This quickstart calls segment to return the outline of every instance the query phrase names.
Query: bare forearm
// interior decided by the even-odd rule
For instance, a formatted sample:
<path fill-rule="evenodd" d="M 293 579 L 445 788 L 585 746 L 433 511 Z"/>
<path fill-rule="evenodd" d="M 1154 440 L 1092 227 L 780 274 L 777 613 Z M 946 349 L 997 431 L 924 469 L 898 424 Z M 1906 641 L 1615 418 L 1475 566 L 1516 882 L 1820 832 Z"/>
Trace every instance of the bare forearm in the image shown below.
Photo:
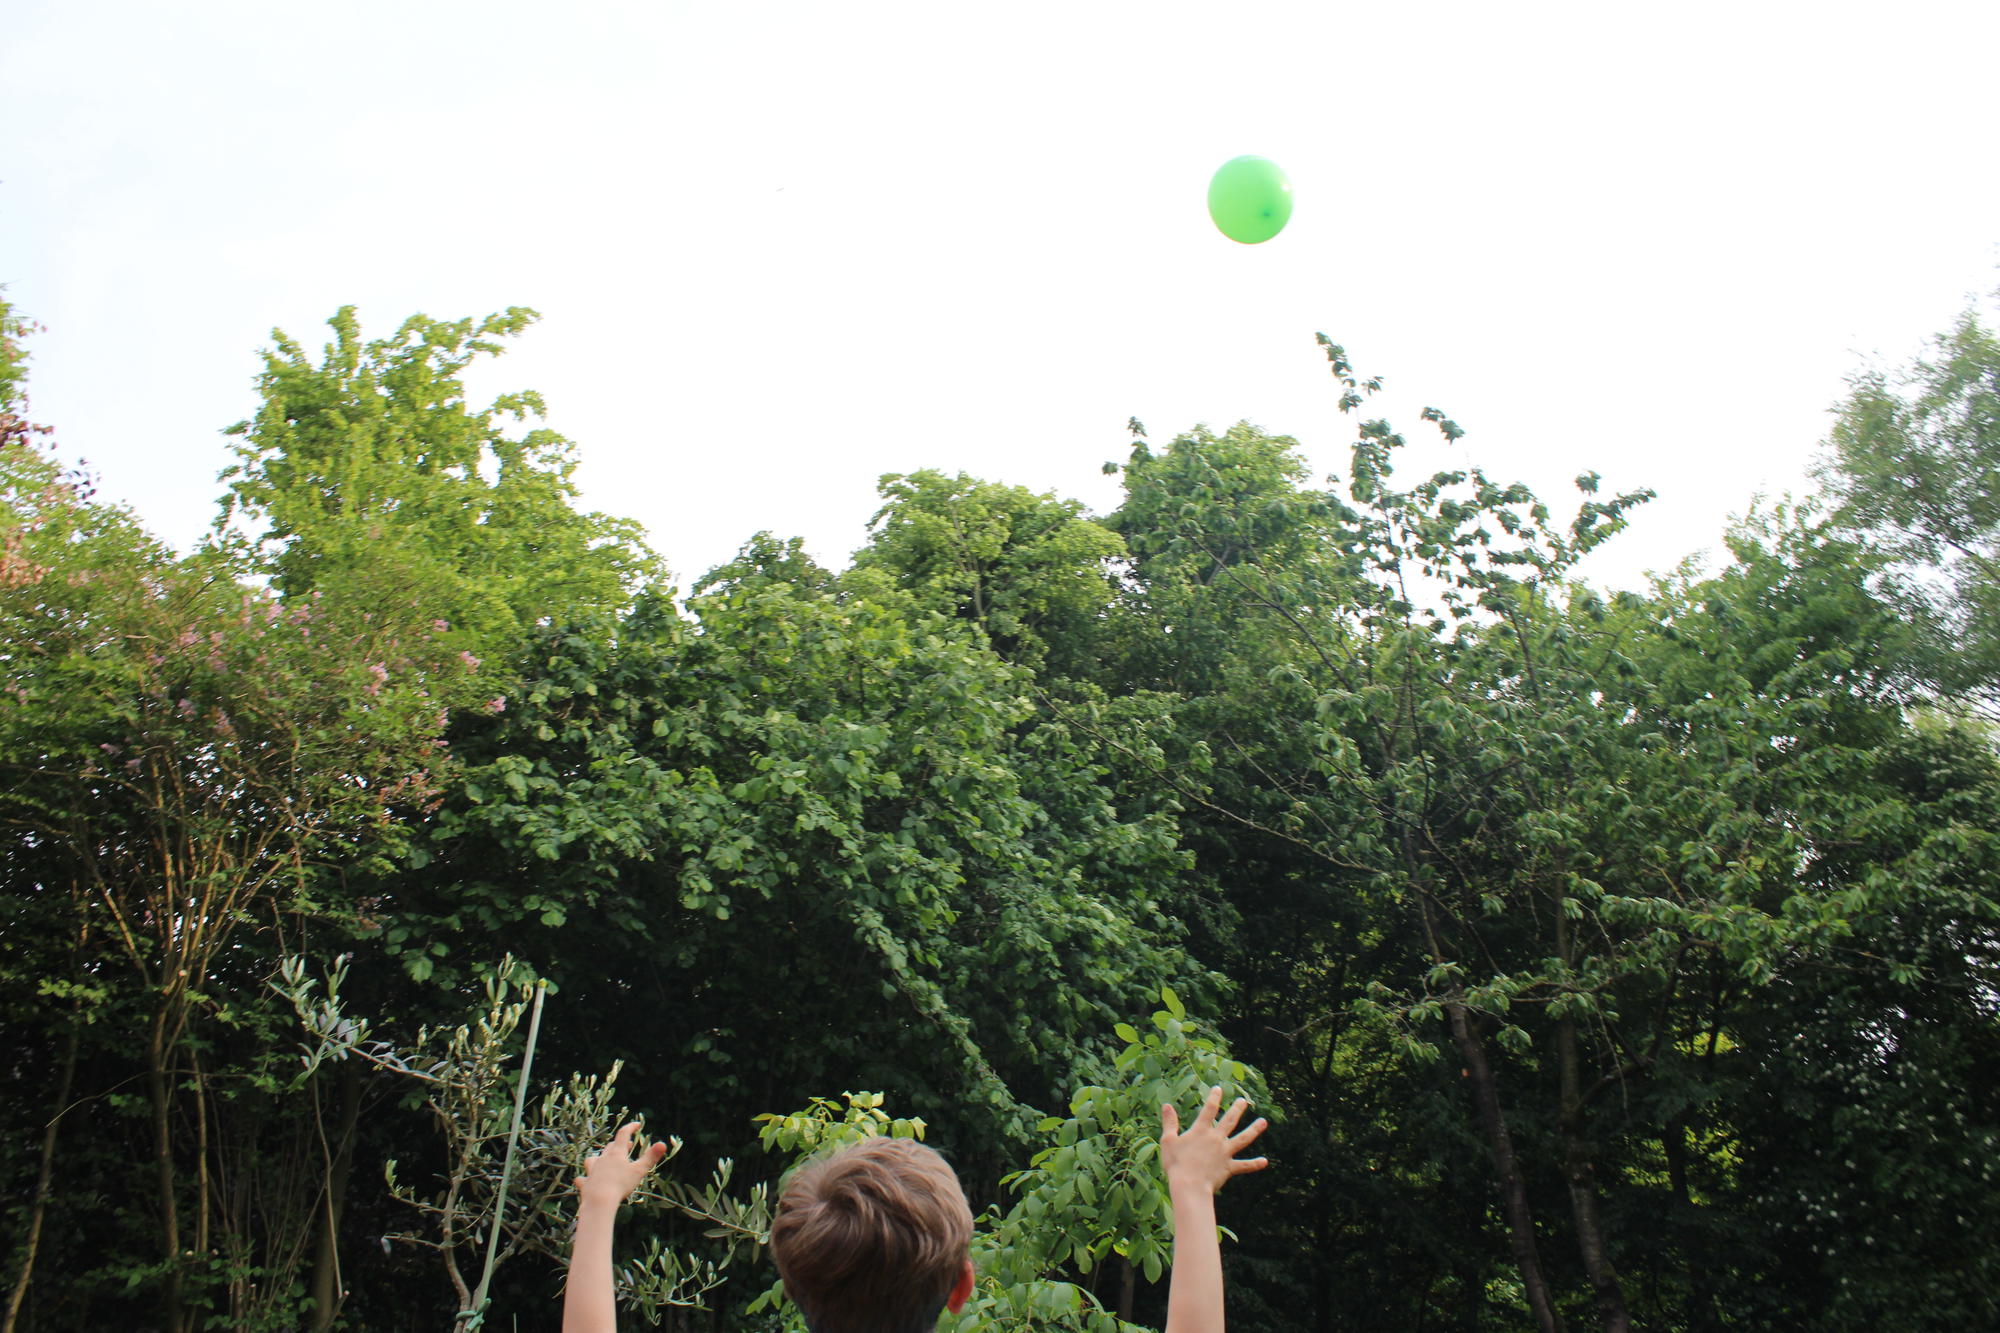
<path fill-rule="evenodd" d="M 562 1333 L 615 1333 L 615 1297 L 612 1261 L 612 1243 L 617 1204 L 607 1206 L 587 1200 L 580 1206 L 565 1287 Z"/>
<path fill-rule="evenodd" d="M 1165 1333 L 1222 1333 L 1224 1326 L 1223 1279 L 1213 1195 L 1206 1186 L 1173 1189 L 1174 1250 Z"/>

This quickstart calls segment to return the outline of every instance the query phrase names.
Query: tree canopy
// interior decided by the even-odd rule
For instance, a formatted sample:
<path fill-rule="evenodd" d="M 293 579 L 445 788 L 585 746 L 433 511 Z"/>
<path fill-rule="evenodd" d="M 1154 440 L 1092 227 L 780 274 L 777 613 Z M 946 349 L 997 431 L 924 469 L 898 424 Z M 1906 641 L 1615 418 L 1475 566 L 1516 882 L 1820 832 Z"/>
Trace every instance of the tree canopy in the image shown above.
<path fill-rule="evenodd" d="M 1153 1150 L 1160 1103 L 1223 1082 L 1269 1107 L 1274 1168 L 1223 1196 L 1235 1320 L 1263 1330 L 1910 1329 L 1995 1323 L 2000 1125 L 2000 757 L 1974 712 L 1989 703 L 1993 339 L 1969 316 L 1906 379 L 1858 378 L 1829 446 L 1830 507 L 1770 505 L 1736 526 L 1728 562 L 1613 592 L 1577 573 L 1649 497 L 1585 474 L 1562 504 L 1498 477 L 1447 413 L 1424 409 L 1453 462 L 1422 476 L 1344 347 L 1319 339 L 1355 443 L 1341 477 L 1313 478 L 1293 440 L 1246 423 L 1156 441 L 1134 420 L 1116 509 L 936 469 L 886 477 L 865 544 L 839 569 L 766 532 L 678 597 L 631 523 L 579 509 L 573 446 L 541 427 L 531 392 L 471 407 L 461 377 L 534 317 L 410 321 L 372 342 L 346 308 L 321 359 L 277 334 L 209 542 L 179 554 L 65 468 L 21 415 L 22 323 L 0 306 L 0 1105 L 8 1300 L 1 1330 L 434 1328 L 546 1323 L 566 1242 L 565 1182 L 622 1117 L 641 1113 L 672 1138 L 674 1172 L 641 1200 L 620 1287 L 630 1308 L 676 1329 L 802 1327 L 761 1266 L 769 1186 L 800 1155 L 868 1134 L 922 1137 L 948 1151 L 977 1208 L 978 1290 L 949 1329 L 1136 1332 L 1161 1320 L 1169 1233 Z M 498 1156 L 519 1121 L 518 1177 Z"/>
<path fill-rule="evenodd" d="M 1927 632 L 1912 662 L 1915 672 L 1944 698 L 1977 698 L 1990 713 L 2000 686 L 2000 343 L 1975 310 L 1967 310 L 1950 330 L 1934 339 L 1930 352 L 1898 375 L 1872 368 L 1855 376 L 1819 464 L 1839 522 L 1890 558 L 1888 595 Z"/>
<path fill-rule="evenodd" d="M 546 406 L 534 391 L 503 394 L 482 410 L 469 406 L 460 376 L 477 358 L 497 356 L 538 317 L 519 307 L 475 321 L 410 317 L 390 337 L 363 341 L 356 309 L 346 306 L 329 321 L 335 336 L 315 365 L 299 342 L 276 330 L 258 382 L 262 403 L 254 417 L 230 427 L 238 462 L 226 471 L 217 531 L 239 543 L 238 559 L 290 600 L 316 592 L 398 603 L 420 595 L 427 610 L 482 645 L 507 646 L 521 631 L 549 619 L 621 608 L 663 571 L 631 522 L 575 509 L 575 446 L 547 427 L 511 436 L 506 425 L 539 419 Z"/>

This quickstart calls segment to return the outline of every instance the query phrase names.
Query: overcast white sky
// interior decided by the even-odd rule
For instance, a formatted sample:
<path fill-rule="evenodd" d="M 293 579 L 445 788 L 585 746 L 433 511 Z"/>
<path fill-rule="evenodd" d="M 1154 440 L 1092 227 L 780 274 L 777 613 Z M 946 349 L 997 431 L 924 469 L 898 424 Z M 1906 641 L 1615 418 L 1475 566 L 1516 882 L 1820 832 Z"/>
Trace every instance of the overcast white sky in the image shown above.
<path fill-rule="evenodd" d="M 966 471 L 1114 507 L 1128 416 L 1156 437 L 1244 418 L 1300 438 L 1317 470 L 1343 469 L 1348 438 L 1313 332 L 1324 329 L 1390 385 L 1382 410 L 1415 435 L 1419 408 L 1435 402 L 1468 429 L 1463 458 L 1565 500 L 1580 470 L 1662 495 L 1592 571 L 1615 584 L 1709 548 L 1755 492 L 1797 488 L 1845 377 L 1871 356 L 1899 365 L 2000 276 L 2000 202 L 1991 57 L 2000 46 L 2000 6 L 1989 3 L 1230 3 L 614 3 L 10 0 L 0 41 L 0 284 L 49 331 L 33 342 L 33 413 L 162 535 L 185 546 L 211 518 L 226 426 L 252 411 L 256 354 L 276 325 L 318 347 L 333 309 L 354 302 L 375 336 L 415 311 L 448 318 L 528 304 L 545 317 L 477 386 L 542 389 L 557 427 L 580 442 L 586 503 L 640 519 L 685 585 L 760 528 L 797 536 L 833 564 L 862 542 L 878 474 L 926 467 Z M 1297 209 L 1281 237 L 1243 248 L 1215 232 L 1202 204 L 1213 168 L 1241 152 L 1273 157 L 1293 178 Z"/>

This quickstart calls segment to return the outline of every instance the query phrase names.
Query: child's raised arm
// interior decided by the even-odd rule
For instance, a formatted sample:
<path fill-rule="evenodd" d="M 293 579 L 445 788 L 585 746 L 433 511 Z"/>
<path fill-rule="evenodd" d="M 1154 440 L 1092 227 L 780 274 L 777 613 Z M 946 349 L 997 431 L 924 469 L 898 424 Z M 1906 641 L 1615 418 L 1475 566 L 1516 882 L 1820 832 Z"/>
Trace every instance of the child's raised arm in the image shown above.
<path fill-rule="evenodd" d="M 1250 1102 L 1240 1098 L 1218 1117 L 1222 1088 L 1212 1088 L 1192 1124 L 1182 1132 L 1175 1107 L 1163 1105 L 1160 1156 L 1172 1199 L 1175 1242 L 1165 1333 L 1222 1333 L 1224 1326 L 1223 1280 L 1214 1206 L 1214 1194 L 1232 1177 L 1264 1169 L 1266 1158 L 1245 1159 L 1237 1156 L 1262 1134 L 1268 1123 L 1261 1117 L 1240 1133 L 1235 1130 Z"/>
<path fill-rule="evenodd" d="M 565 1284 L 562 1333 L 615 1333 L 615 1294 L 612 1261 L 613 1228 L 619 1206 L 667 1154 L 665 1143 L 655 1143 L 634 1155 L 634 1137 L 639 1127 L 635 1121 L 620 1128 L 606 1149 L 586 1160 L 585 1174 L 576 1181 L 580 1200 L 571 1257 Z"/>

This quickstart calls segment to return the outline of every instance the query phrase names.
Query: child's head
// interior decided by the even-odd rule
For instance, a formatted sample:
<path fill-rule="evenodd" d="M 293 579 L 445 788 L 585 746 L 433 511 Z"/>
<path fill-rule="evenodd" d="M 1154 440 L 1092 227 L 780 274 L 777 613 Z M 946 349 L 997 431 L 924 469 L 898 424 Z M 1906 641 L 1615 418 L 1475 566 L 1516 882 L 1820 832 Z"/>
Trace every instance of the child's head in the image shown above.
<path fill-rule="evenodd" d="M 947 1303 L 957 1310 L 969 1292 L 968 1248 L 973 1219 L 954 1171 L 934 1150 L 911 1140 L 871 1138 L 801 1167 L 782 1191 L 769 1243 L 787 1293 L 817 1333 L 928 1333 Z"/>

